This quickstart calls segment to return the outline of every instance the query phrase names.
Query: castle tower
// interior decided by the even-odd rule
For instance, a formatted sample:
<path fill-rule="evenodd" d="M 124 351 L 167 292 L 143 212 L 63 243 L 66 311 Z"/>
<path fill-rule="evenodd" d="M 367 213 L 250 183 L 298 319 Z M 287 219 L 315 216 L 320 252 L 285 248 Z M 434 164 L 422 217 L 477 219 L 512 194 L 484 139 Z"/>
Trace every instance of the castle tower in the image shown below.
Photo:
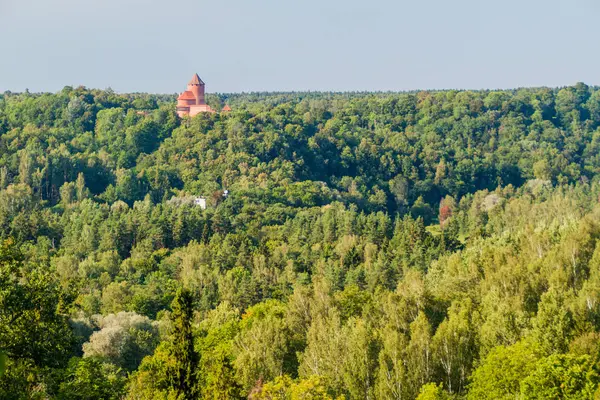
<path fill-rule="evenodd" d="M 207 112 L 212 113 L 216 112 L 205 102 L 205 83 L 199 78 L 198 74 L 194 74 L 190 82 L 188 83 L 186 91 L 180 94 L 177 100 L 177 105 L 176 109 L 177 113 L 180 117 L 188 116 L 192 117 L 200 113 Z"/>
<path fill-rule="evenodd" d="M 205 101 L 205 84 L 200 78 L 196 72 L 192 78 L 190 82 L 188 83 L 187 90 L 193 93 L 196 100 L 196 105 L 202 105 L 206 104 Z"/>

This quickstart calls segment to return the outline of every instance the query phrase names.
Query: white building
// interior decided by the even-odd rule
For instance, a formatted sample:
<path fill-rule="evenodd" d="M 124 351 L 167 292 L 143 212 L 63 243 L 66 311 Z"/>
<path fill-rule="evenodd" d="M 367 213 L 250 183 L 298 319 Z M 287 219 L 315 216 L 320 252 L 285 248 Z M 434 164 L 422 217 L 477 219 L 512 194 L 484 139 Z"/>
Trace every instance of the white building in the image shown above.
<path fill-rule="evenodd" d="M 200 206 L 203 210 L 206 209 L 206 198 L 202 197 L 195 197 L 194 202 L 195 205 Z"/>

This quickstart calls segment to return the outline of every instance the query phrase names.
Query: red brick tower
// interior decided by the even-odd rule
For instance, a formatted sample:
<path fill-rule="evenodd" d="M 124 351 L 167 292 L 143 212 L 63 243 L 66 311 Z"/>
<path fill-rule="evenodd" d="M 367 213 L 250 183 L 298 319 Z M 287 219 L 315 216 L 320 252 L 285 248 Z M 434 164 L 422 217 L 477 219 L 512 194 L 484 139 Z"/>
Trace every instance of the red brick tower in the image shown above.
<path fill-rule="evenodd" d="M 206 104 L 205 101 L 205 84 L 200 78 L 196 72 L 192 78 L 190 82 L 188 83 L 187 90 L 193 93 L 196 100 L 196 105 L 202 105 Z"/>

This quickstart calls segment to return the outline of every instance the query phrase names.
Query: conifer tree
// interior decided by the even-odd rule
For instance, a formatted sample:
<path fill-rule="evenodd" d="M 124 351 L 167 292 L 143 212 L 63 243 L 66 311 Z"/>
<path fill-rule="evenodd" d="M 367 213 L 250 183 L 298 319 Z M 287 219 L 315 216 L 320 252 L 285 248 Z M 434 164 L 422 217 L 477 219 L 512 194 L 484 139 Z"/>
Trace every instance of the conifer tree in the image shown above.
<path fill-rule="evenodd" d="M 197 398 L 197 383 L 196 374 L 199 361 L 199 355 L 194 348 L 194 341 L 192 329 L 193 307 L 193 298 L 189 290 L 185 289 L 179 289 L 171 305 L 173 311 L 172 318 L 173 328 L 171 353 L 175 360 L 175 373 L 172 379 L 172 385 L 177 399 L 182 399 L 189 400 Z"/>

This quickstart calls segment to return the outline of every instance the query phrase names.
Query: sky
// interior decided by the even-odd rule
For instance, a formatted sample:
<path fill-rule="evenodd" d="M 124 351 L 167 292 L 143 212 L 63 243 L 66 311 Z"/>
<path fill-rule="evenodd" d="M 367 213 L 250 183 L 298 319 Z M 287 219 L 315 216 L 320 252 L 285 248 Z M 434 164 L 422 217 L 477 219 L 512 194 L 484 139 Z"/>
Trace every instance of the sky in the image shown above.
<path fill-rule="evenodd" d="M 570 85 L 580 81 L 600 86 L 600 0 L 200 0 L 0 0 L 0 91 L 56 92 L 68 85 L 105 89 L 109 87 L 118 92 L 176 93 L 182 91 L 195 71 L 206 83 L 206 92 L 295 91 L 397 91 L 427 89 L 486 89 Z"/>

